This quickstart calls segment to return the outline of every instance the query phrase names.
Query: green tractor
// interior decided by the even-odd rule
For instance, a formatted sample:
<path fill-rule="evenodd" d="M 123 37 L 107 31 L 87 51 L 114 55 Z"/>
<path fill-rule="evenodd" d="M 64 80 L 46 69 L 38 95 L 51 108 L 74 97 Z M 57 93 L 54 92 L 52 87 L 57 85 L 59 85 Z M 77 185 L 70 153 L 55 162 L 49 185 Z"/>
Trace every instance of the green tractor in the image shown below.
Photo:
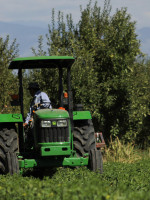
<path fill-rule="evenodd" d="M 88 111 L 84 111 L 82 106 L 80 103 L 73 107 L 73 100 L 71 88 L 71 67 L 74 62 L 74 58 L 67 56 L 43 56 L 39 57 L 35 57 L 17 58 L 13 59 L 8 68 L 18 70 L 19 86 L 19 99 L 15 96 L 13 101 L 11 102 L 12 106 L 20 106 L 20 114 L 0 114 L 0 173 L 5 174 L 9 173 L 12 174 L 21 172 L 25 169 L 30 168 L 36 169 L 49 170 L 55 167 L 69 167 L 86 166 L 93 171 L 98 171 L 102 174 L 103 168 L 101 149 L 105 144 L 101 133 L 95 133 L 90 112 Z M 22 69 L 37 69 L 39 68 L 57 68 L 59 71 L 59 108 L 45 109 L 39 109 L 34 111 L 33 116 L 32 127 L 25 131 L 23 126 L 24 120 L 23 88 L 22 79 Z M 64 98 L 62 79 L 63 77 L 63 69 L 67 69 L 67 94 Z"/>

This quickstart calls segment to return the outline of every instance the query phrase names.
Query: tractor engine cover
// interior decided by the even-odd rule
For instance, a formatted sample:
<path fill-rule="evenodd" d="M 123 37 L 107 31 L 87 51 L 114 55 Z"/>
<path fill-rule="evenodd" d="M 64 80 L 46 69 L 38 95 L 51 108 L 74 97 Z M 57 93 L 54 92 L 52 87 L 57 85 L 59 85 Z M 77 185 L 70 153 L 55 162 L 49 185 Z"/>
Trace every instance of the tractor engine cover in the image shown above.
<path fill-rule="evenodd" d="M 34 114 L 34 135 L 36 143 L 45 143 L 64 142 L 69 142 L 69 114 L 66 110 L 54 109 L 39 109 L 41 110 L 37 110 Z"/>

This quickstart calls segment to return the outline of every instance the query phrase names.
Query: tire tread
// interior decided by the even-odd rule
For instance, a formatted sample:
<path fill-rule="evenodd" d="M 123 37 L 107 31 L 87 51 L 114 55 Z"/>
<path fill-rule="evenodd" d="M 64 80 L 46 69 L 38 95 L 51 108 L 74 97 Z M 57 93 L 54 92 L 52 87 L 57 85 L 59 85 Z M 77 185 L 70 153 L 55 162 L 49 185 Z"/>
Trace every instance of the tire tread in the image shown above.
<path fill-rule="evenodd" d="M 19 166 L 17 157 L 16 153 L 18 152 L 18 147 L 17 134 L 15 130 L 16 129 L 11 128 L 7 129 L 8 128 L 4 128 L 0 130 L 0 173 L 5 174 L 10 173 L 11 175 L 19 172 Z"/>

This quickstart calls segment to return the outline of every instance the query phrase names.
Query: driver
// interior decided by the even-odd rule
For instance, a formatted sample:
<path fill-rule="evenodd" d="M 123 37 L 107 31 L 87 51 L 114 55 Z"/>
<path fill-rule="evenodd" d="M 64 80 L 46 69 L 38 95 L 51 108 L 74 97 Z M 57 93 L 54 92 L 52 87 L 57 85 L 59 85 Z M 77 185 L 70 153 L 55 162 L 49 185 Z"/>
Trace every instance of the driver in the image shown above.
<path fill-rule="evenodd" d="M 33 110 L 38 109 L 46 108 L 50 108 L 50 109 L 52 108 L 51 103 L 51 102 L 48 96 L 45 92 L 41 92 L 40 89 L 39 84 L 36 82 L 32 82 L 30 83 L 29 84 L 28 88 L 30 92 L 30 93 L 33 98 L 30 105 L 29 113 L 28 113 L 26 118 L 25 121 L 24 126 L 25 128 L 28 124 L 32 116 Z"/>

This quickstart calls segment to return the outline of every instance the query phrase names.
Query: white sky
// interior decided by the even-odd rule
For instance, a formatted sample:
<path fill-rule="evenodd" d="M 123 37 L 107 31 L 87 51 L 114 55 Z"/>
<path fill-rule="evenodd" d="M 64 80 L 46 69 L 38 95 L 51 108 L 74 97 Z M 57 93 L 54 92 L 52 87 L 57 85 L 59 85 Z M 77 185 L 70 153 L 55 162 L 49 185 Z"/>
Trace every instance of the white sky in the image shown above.
<path fill-rule="evenodd" d="M 51 20 L 51 11 L 53 7 L 56 11 L 61 10 L 64 14 L 68 14 L 71 13 L 73 17 L 74 22 L 78 22 L 80 18 L 80 6 L 81 4 L 84 9 L 90 0 L 0 0 L 0 21 L 4 22 L 21 23 L 29 23 L 33 25 L 34 25 L 34 21 L 38 22 L 38 26 L 43 26 L 43 24 L 49 24 Z M 150 0 L 110 0 L 110 4 L 112 5 L 112 14 L 117 8 L 126 7 L 128 8 L 128 13 L 132 15 L 132 20 L 137 22 L 137 28 L 150 27 Z M 104 3 L 104 0 L 97 0 L 99 6 L 103 7 Z M 95 2 L 95 0 L 92 1 Z"/>

